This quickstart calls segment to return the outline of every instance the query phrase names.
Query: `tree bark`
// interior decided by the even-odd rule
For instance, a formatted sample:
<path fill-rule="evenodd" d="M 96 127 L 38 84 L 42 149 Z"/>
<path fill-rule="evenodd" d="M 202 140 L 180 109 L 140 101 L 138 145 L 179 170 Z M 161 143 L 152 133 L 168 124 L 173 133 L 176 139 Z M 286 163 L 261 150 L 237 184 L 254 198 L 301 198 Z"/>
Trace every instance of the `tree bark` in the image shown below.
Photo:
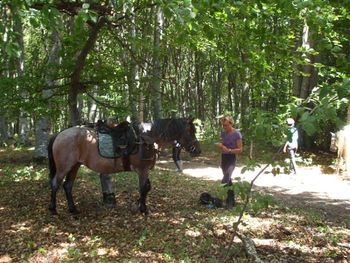
<path fill-rule="evenodd" d="M 55 72 L 57 67 L 59 63 L 59 55 L 58 55 L 61 45 L 58 32 L 54 31 L 52 34 L 52 47 L 50 51 L 48 61 L 46 66 L 47 70 L 45 76 L 45 80 L 47 88 L 42 91 L 42 98 L 47 101 L 54 93 L 52 89 L 55 84 L 54 79 Z M 35 136 L 35 158 L 47 158 L 47 146 L 50 134 L 51 134 L 51 121 L 48 115 L 45 115 L 40 117 L 36 125 Z M 50 107 L 50 101 L 47 106 Z"/>
<path fill-rule="evenodd" d="M 201 60 L 202 62 L 199 52 L 195 52 L 195 80 L 197 91 L 197 114 L 198 118 L 204 121 L 205 119 L 205 115 L 204 102 L 205 104 L 204 98 L 203 79 L 203 73 Z"/>
<path fill-rule="evenodd" d="M 228 84 L 227 89 L 228 95 L 227 93 L 228 99 L 228 108 L 230 112 L 234 111 L 234 104 L 236 107 L 236 100 L 235 95 L 236 91 L 236 82 L 235 73 L 231 71 L 228 75 Z M 236 108 L 234 114 L 236 115 Z"/>
<path fill-rule="evenodd" d="M 128 81 L 129 93 L 129 102 L 131 114 L 131 120 L 134 121 L 139 121 L 139 117 L 137 109 L 137 103 L 139 102 L 138 98 L 138 94 L 137 91 L 139 87 L 139 82 L 138 69 L 137 64 L 134 58 L 134 56 L 131 56 L 130 61 L 130 69 Z M 135 16 L 132 16 L 131 20 L 130 33 L 132 39 L 131 46 L 131 51 L 134 55 L 136 52 L 135 45 L 133 42 L 136 38 Z"/>
<path fill-rule="evenodd" d="M 71 81 L 68 94 L 69 118 L 69 122 L 70 126 L 78 125 L 80 122 L 80 114 L 78 108 L 78 97 L 79 93 L 83 92 L 84 88 L 81 83 L 81 76 L 83 69 L 85 65 L 86 59 L 90 51 L 92 50 L 97 38 L 99 32 L 105 22 L 105 17 L 100 17 L 97 22 L 92 28 L 90 32 L 89 36 L 82 50 L 78 56 L 76 62 L 73 72 L 71 76 Z"/>
<path fill-rule="evenodd" d="M 24 49 L 23 30 L 21 18 L 18 14 L 16 5 L 12 5 L 11 10 L 13 17 L 13 30 L 16 35 L 16 41 L 19 47 L 20 51 L 19 57 L 15 59 L 16 63 L 16 69 L 18 81 L 18 88 L 21 95 L 24 99 L 22 100 L 26 101 L 27 93 L 22 83 L 21 78 L 24 74 Z M 23 145 L 29 145 L 29 136 L 30 126 L 29 113 L 25 112 L 23 108 L 20 109 L 19 124 L 19 143 Z"/>
<path fill-rule="evenodd" d="M 160 44 L 163 32 L 163 13 L 160 7 L 156 7 L 156 14 L 154 34 L 154 41 L 153 62 L 152 87 L 153 101 L 154 115 L 155 119 L 160 119 L 163 115 L 162 111 L 161 94 L 161 77 L 160 54 Z"/>
<path fill-rule="evenodd" d="M 2 146 L 8 139 L 8 133 L 6 119 L 2 116 L 0 116 L 0 146 Z"/>

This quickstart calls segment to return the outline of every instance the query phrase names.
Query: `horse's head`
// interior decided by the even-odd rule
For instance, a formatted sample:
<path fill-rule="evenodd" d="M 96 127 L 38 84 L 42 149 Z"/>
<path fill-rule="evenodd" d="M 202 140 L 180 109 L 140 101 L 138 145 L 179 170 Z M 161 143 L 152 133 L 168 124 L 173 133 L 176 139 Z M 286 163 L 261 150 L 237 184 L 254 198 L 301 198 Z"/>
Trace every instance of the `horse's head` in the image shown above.
<path fill-rule="evenodd" d="M 196 129 L 192 118 L 191 118 L 187 120 L 187 123 L 184 131 L 179 141 L 180 141 L 180 143 L 184 148 L 187 152 L 189 152 L 192 157 L 199 156 L 201 153 L 199 142 L 196 137 Z"/>
<path fill-rule="evenodd" d="M 337 133 L 332 133 L 331 131 L 331 138 L 330 151 L 333 152 L 337 152 L 338 148 L 338 137 Z"/>

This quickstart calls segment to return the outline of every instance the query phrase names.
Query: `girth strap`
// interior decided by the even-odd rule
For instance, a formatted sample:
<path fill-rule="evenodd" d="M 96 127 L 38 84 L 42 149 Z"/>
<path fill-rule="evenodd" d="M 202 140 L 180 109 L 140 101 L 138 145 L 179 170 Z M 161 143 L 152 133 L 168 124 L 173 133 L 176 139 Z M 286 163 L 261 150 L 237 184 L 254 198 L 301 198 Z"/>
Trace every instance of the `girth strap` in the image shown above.
<path fill-rule="evenodd" d="M 122 159 L 122 163 L 124 171 L 131 171 L 130 158 L 130 156 L 128 155 L 124 156 L 120 159 Z"/>

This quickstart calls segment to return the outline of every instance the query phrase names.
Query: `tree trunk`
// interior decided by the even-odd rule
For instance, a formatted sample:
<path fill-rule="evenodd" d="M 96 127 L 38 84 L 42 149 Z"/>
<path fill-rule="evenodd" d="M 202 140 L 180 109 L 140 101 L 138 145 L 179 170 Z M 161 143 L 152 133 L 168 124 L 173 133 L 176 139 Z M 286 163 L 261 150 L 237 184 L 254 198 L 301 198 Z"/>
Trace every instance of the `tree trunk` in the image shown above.
<path fill-rule="evenodd" d="M 98 113 L 98 109 L 96 101 L 92 99 L 89 100 L 88 111 L 88 121 L 94 123 L 97 121 Z M 98 90 L 98 86 L 95 86 L 95 92 L 93 94 L 94 97 L 97 96 Z"/>
<path fill-rule="evenodd" d="M 18 58 L 16 58 L 16 69 L 18 81 L 18 85 L 19 91 L 22 97 L 25 98 L 27 97 L 27 92 L 23 86 L 21 79 L 24 74 L 24 49 L 23 30 L 21 18 L 18 14 L 16 9 L 16 5 L 12 5 L 11 10 L 13 17 L 13 30 L 16 35 L 16 42 L 20 49 L 20 53 Z M 21 108 L 19 119 L 19 143 L 23 145 L 29 145 L 29 138 L 30 124 L 29 113 L 25 112 L 23 108 Z"/>
<path fill-rule="evenodd" d="M 197 106 L 197 114 L 198 118 L 204 121 L 205 119 L 205 115 L 204 102 L 205 104 L 204 97 L 204 93 L 203 82 L 204 82 L 203 78 L 202 61 L 199 52 L 195 52 L 195 80 L 197 91 L 197 101 L 198 99 Z"/>
<path fill-rule="evenodd" d="M 228 99 L 228 107 L 229 111 L 233 112 L 234 110 L 233 104 L 234 105 L 236 106 L 236 103 L 233 102 L 236 102 L 235 98 L 236 88 L 236 84 L 235 73 L 231 71 L 228 75 L 228 82 L 227 89 L 228 95 L 227 93 Z M 237 114 L 236 109 L 234 113 L 235 115 Z"/>
<path fill-rule="evenodd" d="M 47 101 L 54 93 L 52 89 L 55 85 L 54 81 L 54 77 L 56 69 L 59 63 L 59 57 L 58 53 L 60 48 L 60 41 L 58 32 L 54 31 L 52 34 L 52 47 L 50 51 L 48 61 L 46 66 L 47 70 L 45 77 L 46 87 L 42 92 L 42 98 Z M 51 134 L 51 122 L 49 116 L 45 115 L 40 117 L 36 125 L 35 136 L 35 158 L 47 158 L 47 146 L 50 134 Z M 49 108 L 51 103 L 48 103 Z"/>
<path fill-rule="evenodd" d="M 161 91 L 161 77 L 160 54 L 160 46 L 163 30 L 163 13 L 159 6 L 157 7 L 155 23 L 154 36 L 154 42 L 153 61 L 152 88 L 153 100 L 154 118 L 157 119 L 162 118 L 163 112 L 162 114 Z"/>
<path fill-rule="evenodd" d="M 81 76 L 83 69 L 85 65 L 86 59 L 89 53 L 92 49 L 96 41 L 99 32 L 103 25 L 104 25 L 105 19 L 104 17 L 100 17 L 97 22 L 92 28 L 88 38 L 83 48 L 78 56 L 73 72 L 71 76 L 71 81 L 68 94 L 69 118 L 69 122 L 70 126 L 78 125 L 80 122 L 80 116 L 78 108 L 78 97 L 79 93 L 84 91 L 84 88 L 81 83 Z"/>
<path fill-rule="evenodd" d="M 211 83 L 212 89 L 212 102 L 213 112 L 213 116 L 217 116 L 221 114 L 221 96 L 222 76 L 222 69 L 220 61 L 216 61 L 212 67 L 211 79 L 212 79 Z"/>
<path fill-rule="evenodd" d="M 134 59 L 131 55 L 130 62 L 130 69 L 128 81 L 129 95 L 129 102 L 131 114 L 131 120 L 134 121 L 139 121 L 139 118 L 137 108 L 138 101 L 139 103 L 137 90 L 139 89 L 139 82 L 138 69 L 137 64 Z M 132 39 L 131 46 L 131 52 L 136 55 L 136 51 L 134 42 L 133 42 L 136 38 L 135 16 L 132 16 L 131 20 L 131 24 L 130 33 Z"/>
<path fill-rule="evenodd" d="M 248 81 L 247 81 L 250 74 L 249 68 L 247 66 L 243 71 L 240 79 L 242 84 L 240 103 L 241 105 L 241 111 L 240 109 L 242 128 L 244 129 L 249 127 L 248 119 L 243 116 L 248 116 L 249 112 L 248 112 L 250 104 L 250 87 Z M 241 59 L 244 64 L 248 64 L 248 59 L 246 54 L 245 53 L 241 53 Z"/>
<path fill-rule="evenodd" d="M 301 70 L 301 75 L 298 71 L 298 76 L 295 76 L 293 92 L 295 96 L 304 99 L 308 98 L 317 83 L 317 76 L 318 74 L 313 65 L 314 62 L 319 60 L 319 56 L 315 57 L 310 54 L 307 54 L 307 59 L 304 65 L 298 65 L 297 68 Z M 312 49 L 314 44 L 311 38 L 311 33 L 308 25 L 304 24 L 303 28 L 301 44 L 304 50 L 310 50 L 311 47 Z M 311 138 L 302 129 L 299 134 L 300 140 L 300 147 L 307 149 L 311 148 L 313 143 Z"/>
<path fill-rule="evenodd" d="M 8 139 L 8 133 L 6 119 L 4 117 L 0 116 L 0 146 L 4 145 L 4 144 Z"/>

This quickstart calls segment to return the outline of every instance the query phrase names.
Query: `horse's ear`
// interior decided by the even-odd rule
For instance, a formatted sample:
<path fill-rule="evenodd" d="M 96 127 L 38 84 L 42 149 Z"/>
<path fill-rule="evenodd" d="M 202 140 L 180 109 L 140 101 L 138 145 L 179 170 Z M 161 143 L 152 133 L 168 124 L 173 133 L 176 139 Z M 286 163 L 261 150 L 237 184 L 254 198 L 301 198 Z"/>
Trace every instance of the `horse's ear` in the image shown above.
<path fill-rule="evenodd" d="M 335 136 L 335 133 L 331 132 L 330 131 L 331 136 Z"/>

